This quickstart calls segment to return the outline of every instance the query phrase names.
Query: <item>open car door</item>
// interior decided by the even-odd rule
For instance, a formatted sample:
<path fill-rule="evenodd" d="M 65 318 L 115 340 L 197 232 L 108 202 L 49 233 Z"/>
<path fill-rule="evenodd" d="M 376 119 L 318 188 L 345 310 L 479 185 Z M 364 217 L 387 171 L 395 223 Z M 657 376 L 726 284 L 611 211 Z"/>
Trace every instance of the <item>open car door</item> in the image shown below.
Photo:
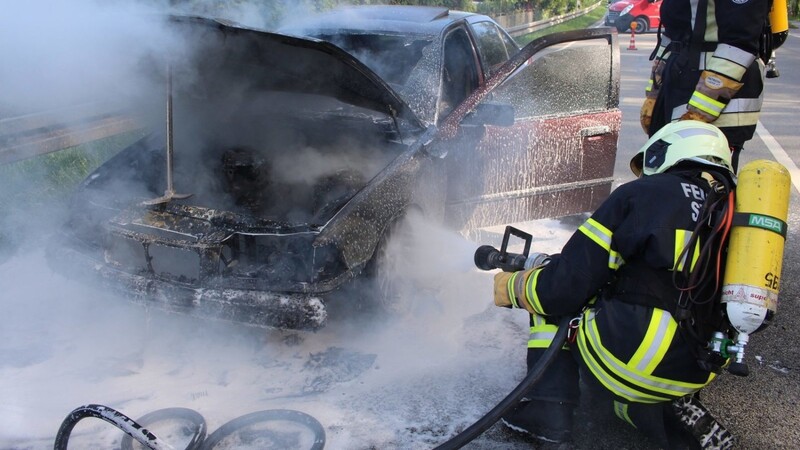
<path fill-rule="evenodd" d="M 564 216 L 593 210 L 610 194 L 621 116 L 619 105 L 619 53 L 616 30 L 609 27 L 556 33 L 534 40 L 513 57 L 447 117 L 441 127 L 442 134 L 453 136 L 444 161 L 448 175 L 446 221 L 457 228 L 469 228 Z"/>

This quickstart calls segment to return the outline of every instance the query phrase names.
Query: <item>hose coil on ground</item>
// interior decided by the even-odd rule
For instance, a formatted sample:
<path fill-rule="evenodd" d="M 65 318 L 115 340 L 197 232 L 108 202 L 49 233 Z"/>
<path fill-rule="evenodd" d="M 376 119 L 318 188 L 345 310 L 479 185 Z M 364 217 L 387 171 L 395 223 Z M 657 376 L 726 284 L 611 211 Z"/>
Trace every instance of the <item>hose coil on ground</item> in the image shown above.
<path fill-rule="evenodd" d="M 223 440 L 252 425 L 274 421 L 292 422 L 303 426 L 313 433 L 313 441 L 310 450 L 320 450 L 324 448 L 326 436 L 323 426 L 313 417 L 300 411 L 280 409 L 260 411 L 245 415 L 227 422 L 206 438 L 206 421 L 197 411 L 185 408 L 169 408 L 158 410 L 141 417 L 138 422 L 107 406 L 91 404 L 74 409 L 63 421 L 55 439 L 54 450 L 67 450 L 70 435 L 76 424 L 84 418 L 91 417 L 103 420 L 117 427 L 126 434 L 121 443 L 122 450 L 133 450 L 133 439 L 151 450 L 162 450 L 173 449 L 170 445 L 159 439 L 145 427 L 161 421 L 176 419 L 191 422 L 193 437 L 184 450 L 211 450 Z"/>

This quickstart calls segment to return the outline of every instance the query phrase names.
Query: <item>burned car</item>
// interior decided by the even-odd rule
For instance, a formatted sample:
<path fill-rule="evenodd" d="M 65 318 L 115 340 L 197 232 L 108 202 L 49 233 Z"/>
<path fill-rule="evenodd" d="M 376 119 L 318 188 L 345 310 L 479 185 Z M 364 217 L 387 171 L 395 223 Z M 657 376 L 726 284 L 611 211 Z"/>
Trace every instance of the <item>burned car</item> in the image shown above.
<path fill-rule="evenodd" d="M 170 22 L 196 50 L 162 74 L 168 88 L 166 128 L 149 134 L 102 165 L 81 184 L 74 197 L 71 217 L 50 254 L 57 268 L 74 273 L 90 273 L 142 303 L 177 312 L 268 327 L 314 329 L 324 325 L 331 295 L 363 277 L 374 275 L 387 241 L 411 210 L 458 229 L 573 214 L 595 208 L 610 192 L 621 112 L 618 107 L 619 56 L 615 29 L 593 29 L 549 35 L 521 48 L 489 17 L 437 8 L 385 6 L 341 9 L 271 33 L 206 18 L 172 17 Z"/>

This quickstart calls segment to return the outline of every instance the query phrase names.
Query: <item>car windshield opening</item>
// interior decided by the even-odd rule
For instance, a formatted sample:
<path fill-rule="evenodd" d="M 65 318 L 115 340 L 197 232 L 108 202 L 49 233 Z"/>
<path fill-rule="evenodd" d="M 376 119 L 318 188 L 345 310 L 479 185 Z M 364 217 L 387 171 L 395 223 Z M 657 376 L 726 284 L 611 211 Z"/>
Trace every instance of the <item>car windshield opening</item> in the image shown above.
<path fill-rule="evenodd" d="M 423 56 L 423 50 L 433 42 L 432 38 L 425 36 L 405 36 L 386 34 L 351 34 L 344 32 L 318 34 L 313 37 L 330 42 L 348 52 L 371 69 L 384 80 L 393 85 L 404 86 L 413 70 L 419 63 Z"/>

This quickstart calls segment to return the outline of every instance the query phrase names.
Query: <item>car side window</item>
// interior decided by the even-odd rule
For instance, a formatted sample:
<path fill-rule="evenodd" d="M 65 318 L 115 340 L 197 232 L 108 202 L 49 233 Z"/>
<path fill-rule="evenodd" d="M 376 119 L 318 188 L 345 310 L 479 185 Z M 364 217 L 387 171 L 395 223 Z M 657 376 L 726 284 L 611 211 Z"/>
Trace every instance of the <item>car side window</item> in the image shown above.
<path fill-rule="evenodd" d="M 517 49 L 513 48 L 509 49 L 503 38 L 506 37 L 497 27 L 494 23 L 487 21 L 483 21 L 472 24 L 479 53 L 481 56 L 484 67 L 488 75 L 491 75 L 497 67 L 507 61 L 509 57 Z"/>
<path fill-rule="evenodd" d="M 536 54 L 493 91 L 492 101 L 514 105 L 516 118 L 572 114 L 606 110 L 610 107 L 612 91 L 609 87 L 614 85 L 612 77 L 612 48 L 605 39 L 598 39 L 570 42 L 551 46 Z"/>
<path fill-rule="evenodd" d="M 438 115 L 440 119 L 446 116 L 479 86 L 479 78 L 475 54 L 470 40 L 465 29 L 460 27 L 449 32 L 445 38 L 440 101 Z"/>

